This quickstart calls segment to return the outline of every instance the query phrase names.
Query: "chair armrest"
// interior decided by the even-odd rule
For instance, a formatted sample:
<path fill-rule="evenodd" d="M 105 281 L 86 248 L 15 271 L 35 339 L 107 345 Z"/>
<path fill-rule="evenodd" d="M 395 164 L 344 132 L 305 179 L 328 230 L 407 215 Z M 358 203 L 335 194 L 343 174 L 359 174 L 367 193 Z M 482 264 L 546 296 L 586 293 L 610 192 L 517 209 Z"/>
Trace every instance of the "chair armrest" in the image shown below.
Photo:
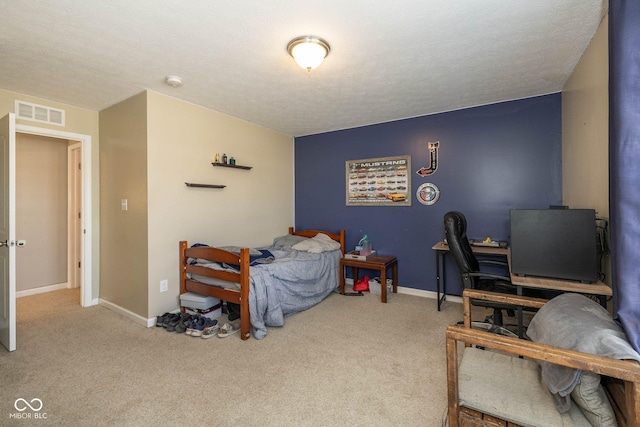
<path fill-rule="evenodd" d="M 540 298 L 521 296 L 516 295 L 472 289 L 463 289 L 463 301 L 469 301 L 470 299 L 481 300 L 496 302 L 507 304 L 515 305 L 537 309 L 541 308 L 548 300 Z"/>
<path fill-rule="evenodd" d="M 477 259 L 479 264 L 485 264 L 496 265 L 501 266 L 507 268 L 509 263 L 502 261 L 488 259 Z"/>
<path fill-rule="evenodd" d="M 516 357 L 521 356 L 537 360 L 586 371 L 619 379 L 625 381 L 626 388 L 625 397 L 627 412 L 627 426 L 640 427 L 640 364 L 631 360 L 619 360 L 556 347 L 460 326 L 448 326 L 446 334 L 447 369 L 449 412 L 451 427 L 458 426 L 457 417 L 459 410 L 458 368 L 457 341 L 463 342 L 468 345 L 474 345 L 499 351 Z"/>
<path fill-rule="evenodd" d="M 529 358 L 567 367 L 596 373 L 640 384 L 640 364 L 633 360 L 620 360 L 561 348 L 520 339 L 496 334 L 481 330 L 468 328 L 461 326 L 452 325 L 447 328 L 446 335 L 448 340 L 460 341 L 474 345 L 497 350 L 505 353 Z"/>
<path fill-rule="evenodd" d="M 478 271 L 479 272 L 473 272 L 463 273 L 466 275 L 472 277 L 482 277 L 495 279 L 500 280 L 502 280 L 510 283 L 511 281 L 509 277 L 501 275 L 494 273 Z"/>
<path fill-rule="evenodd" d="M 534 309 L 540 309 L 548 300 L 537 298 L 487 291 L 472 289 L 463 289 L 463 317 L 465 327 L 470 328 L 471 326 L 471 299 L 489 301 L 509 305 L 533 308 Z"/>

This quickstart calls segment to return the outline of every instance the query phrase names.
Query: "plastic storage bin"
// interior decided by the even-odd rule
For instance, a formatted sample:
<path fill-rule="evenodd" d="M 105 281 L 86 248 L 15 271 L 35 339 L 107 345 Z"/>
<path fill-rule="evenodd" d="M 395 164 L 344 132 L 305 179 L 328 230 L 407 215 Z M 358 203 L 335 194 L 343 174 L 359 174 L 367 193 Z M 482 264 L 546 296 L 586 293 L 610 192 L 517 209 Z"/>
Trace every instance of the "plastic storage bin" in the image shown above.
<path fill-rule="evenodd" d="M 213 307 L 220 304 L 220 300 L 211 296 L 207 296 L 192 292 L 188 292 L 180 295 L 181 306 L 186 307 L 193 309 L 208 310 Z"/>
<path fill-rule="evenodd" d="M 369 281 L 369 289 L 371 294 L 376 295 L 381 295 L 381 281 L 380 277 L 375 277 Z M 386 280 L 387 292 L 387 298 L 393 294 L 393 280 L 389 278 Z"/>

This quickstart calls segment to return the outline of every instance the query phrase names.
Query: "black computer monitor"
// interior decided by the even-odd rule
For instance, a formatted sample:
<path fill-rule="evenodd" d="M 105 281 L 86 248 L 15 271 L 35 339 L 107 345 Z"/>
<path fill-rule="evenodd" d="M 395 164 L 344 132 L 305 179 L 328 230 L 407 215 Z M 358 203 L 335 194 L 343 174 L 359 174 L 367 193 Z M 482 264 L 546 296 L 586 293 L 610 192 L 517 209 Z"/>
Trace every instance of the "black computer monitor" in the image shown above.
<path fill-rule="evenodd" d="M 589 283 L 598 281 L 598 269 L 595 210 L 589 209 L 515 209 L 510 211 L 511 267 L 512 273 L 522 276 L 536 276 L 585 282 Z"/>

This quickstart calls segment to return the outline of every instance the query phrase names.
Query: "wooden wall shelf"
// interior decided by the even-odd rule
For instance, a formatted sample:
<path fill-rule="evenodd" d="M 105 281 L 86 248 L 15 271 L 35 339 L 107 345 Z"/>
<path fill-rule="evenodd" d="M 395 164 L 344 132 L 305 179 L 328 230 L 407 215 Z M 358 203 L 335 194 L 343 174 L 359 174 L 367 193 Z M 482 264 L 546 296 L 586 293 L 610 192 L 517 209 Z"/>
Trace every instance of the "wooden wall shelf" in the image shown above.
<path fill-rule="evenodd" d="M 227 186 L 225 185 L 205 184 L 191 183 L 185 182 L 185 185 L 188 187 L 208 188 L 224 188 Z"/>
<path fill-rule="evenodd" d="M 232 165 L 227 163 L 213 162 L 212 161 L 212 165 L 215 166 L 225 167 L 241 169 L 245 170 L 249 170 L 253 168 L 249 166 L 236 165 Z"/>

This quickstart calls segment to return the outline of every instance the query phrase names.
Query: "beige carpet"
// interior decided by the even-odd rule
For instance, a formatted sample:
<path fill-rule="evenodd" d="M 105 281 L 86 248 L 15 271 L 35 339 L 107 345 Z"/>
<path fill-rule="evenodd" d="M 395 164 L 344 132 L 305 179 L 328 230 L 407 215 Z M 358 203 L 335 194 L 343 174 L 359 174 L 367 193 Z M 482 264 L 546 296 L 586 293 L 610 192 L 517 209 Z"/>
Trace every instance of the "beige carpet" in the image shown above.
<path fill-rule="evenodd" d="M 438 313 L 435 300 L 400 294 L 390 296 L 389 304 L 383 304 L 374 296 L 352 297 L 333 294 L 314 308 L 287 318 L 283 328 L 269 328 L 266 339 L 243 341 L 236 335 L 222 339 L 215 337 L 207 340 L 167 332 L 161 328 L 144 328 L 103 307 L 80 308 L 78 290 L 64 290 L 17 299 L 17 352 L 0 351 L 0 425 L 131 426 L 135 425 L 290 426 L 439 426 L 446 406 L 445 327 L 462 319 L 461 305 L 448 301 Z M 36 398 L 42 401 L 41 417 L 46 413 L 46 419 L 15 419 L 15 402 L 20 398 L 30 402 Z M 27 408 L 22 414 L 37 414 Z"/>

